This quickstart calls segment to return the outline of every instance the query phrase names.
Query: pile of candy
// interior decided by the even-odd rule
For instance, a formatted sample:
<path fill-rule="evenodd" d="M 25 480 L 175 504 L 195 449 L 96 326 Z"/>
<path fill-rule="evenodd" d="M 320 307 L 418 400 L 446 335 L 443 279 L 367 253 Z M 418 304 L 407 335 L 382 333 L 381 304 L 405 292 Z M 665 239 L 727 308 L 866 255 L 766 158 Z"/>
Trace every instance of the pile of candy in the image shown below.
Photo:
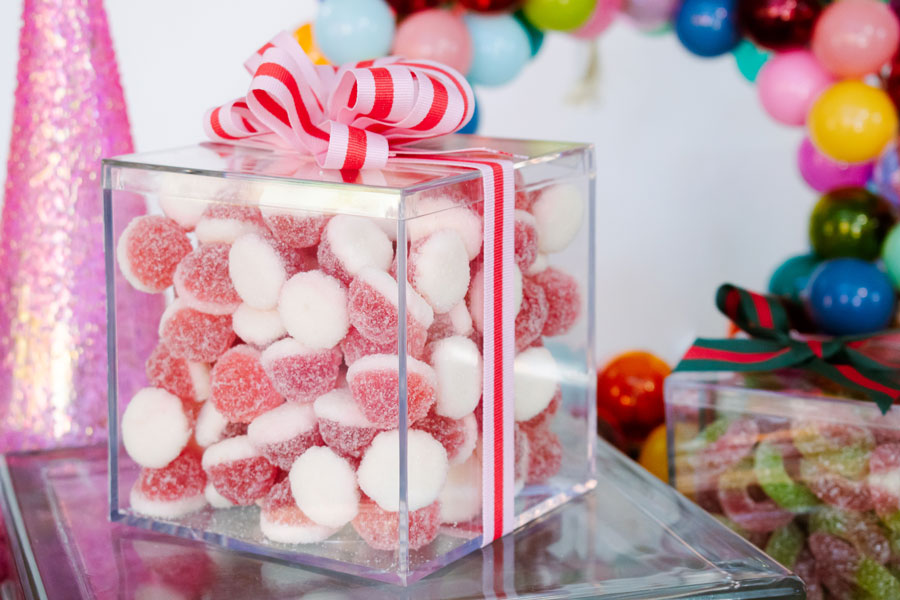
<path fill-rule="evenodd" d="M 117 261 L 122 274 L 136 289 L 157 293 L 174 286 L 175 295 L 160 322 L 158 345 L 146 365 L 148 386 L 131 398 L 121 418 L 121 438 L 126 452 L 143 469 L 129 496 L 132 510 L 155 518 L 174 519 L 206 507 L 259 506 L 259 527 L 268 540 L 294 545 L 322 541 L 349 524 L 372 549 L 392 550 L 398 546 L 399 474 L 399 321 L 395 221 L 387 228 L 374 219 L 267 209 L 264 192 L 257 205 L 191 202 L 162 197 L 163 215 L 134 218 L 117 241 Z M 442 528 L 471 533 L 480 529 L 483 286 L 482 269 L 482 218 L 478 204 L 459 204 L 444 195 L 421 200 L 436 211 L 408 222 L 407 342 L 408 461 L 409 547 L 419 548 L 431 542 Z M 514 365 L 517 488 L 547 481 L 561 468 L 562 445 L 549 425 L 562 402 L 558 368 L 542 338 L 567 333 L 579 318 L 583 303 L 576 278 L 548 264 L 546 256 L 570 245 L 582 225 L 584 197 L 577 187 L 565 183 L 517 194 L 515 218 L 516 354 Z"/>

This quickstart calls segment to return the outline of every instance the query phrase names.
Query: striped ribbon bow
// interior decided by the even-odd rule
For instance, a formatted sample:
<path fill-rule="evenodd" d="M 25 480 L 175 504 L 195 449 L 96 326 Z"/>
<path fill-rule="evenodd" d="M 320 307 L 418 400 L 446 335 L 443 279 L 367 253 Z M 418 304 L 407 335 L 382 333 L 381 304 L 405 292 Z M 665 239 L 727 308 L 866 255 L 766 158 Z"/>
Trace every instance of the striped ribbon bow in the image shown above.
<path fill-rule="evenodd" d="M 385 167 L 393 147 L 421 139 L 449 134 L 461 129 L 472 117 L 474 110 L 474 95 L 466 79 L 454 69 L 433 61 L 388 57 L 340 66 L 314 65 L 290 33 L 282 32 L 245 62 L 245 67 L 253 76 L 246 96 L 207 111 L 203 128 L 210 139 L 221 142 L 246 142 L 274 146 L 283 146 L 314 156 L 321 168 L 351 171 Z"/>
<path fill-rule="evenodd" d="M 747 339 L 697 339 L 674 371 L 766 371 L 791 367 L 806 369 L 821 375 L 875 402 L 884 414 L 900 397 L 900 365 L 882 361 L 867 352 L 867 346 L 876 345 L 879 338 L 896 337 L 897 332 L 883 332 L 869 335 L 834 337 L 798 337 L 792 333 L 793 328 L 786 300 L 775 296 L 758 294 L 726 283 L 717 290 L 716 301 L 718 309 L 751 337 Z"/>

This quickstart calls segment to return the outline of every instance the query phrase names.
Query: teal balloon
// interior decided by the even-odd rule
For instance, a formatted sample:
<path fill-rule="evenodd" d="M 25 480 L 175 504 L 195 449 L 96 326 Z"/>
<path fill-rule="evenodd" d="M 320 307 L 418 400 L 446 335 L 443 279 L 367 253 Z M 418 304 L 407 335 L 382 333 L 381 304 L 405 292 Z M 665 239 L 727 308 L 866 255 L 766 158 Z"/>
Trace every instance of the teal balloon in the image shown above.
<path fill-rule="evenodd" d="M 531 57 L 531 43 L 523 25 L 511 14 L 485 14 L 467 13 L 464 18 L 472 40 L 473 58 L 467 77 L 472 84 L 488 86 L 498 86 L 513 80 Z"/>
<path fill-rule="evenodd" d="M 745 38 L 732 52 L 737 64 L 738 69 L 745 79 L 751 82 L 755 82 L 760 71 L 763 66 L 771 56 L 772 53 L 758 47 L 753 43 Z"/>
<path fill-rule="evenodd" d="M 333 64 L 337 65 L 382 57 L 389 53 L 393 41 L 395 26 L 395 18 L 391 9 L 384 0 L 325 0 L 320 4 L 318 14 L 314 22 L 315 41 L 326 58 Z"/>
<path fill-rule="evenodd" d="M 533 25 L 525 16 L 523 10 L 519 10 L 514 13 L 514 16 L 524 28 L 529 38 L 532 57 L 536 56 L 541 48 L 544 40 L 544 32 Z"/>
<path fill-rule="evenodd" d="M 769 282 L 769 293 L 790 298 L 795 301 L 801 301 L 801 294 L 807 286 L 811 274 L 822 260 L 813 254 L 803 254 L 789 258 L 780 265 L 773 274 Z"/>
<path fill-rule="evenodd" d="M 886 237 L 882 250 L 882 257 L 888 275 L 894 287 L 900 291 L 900 225 L 895 225 Z"/>

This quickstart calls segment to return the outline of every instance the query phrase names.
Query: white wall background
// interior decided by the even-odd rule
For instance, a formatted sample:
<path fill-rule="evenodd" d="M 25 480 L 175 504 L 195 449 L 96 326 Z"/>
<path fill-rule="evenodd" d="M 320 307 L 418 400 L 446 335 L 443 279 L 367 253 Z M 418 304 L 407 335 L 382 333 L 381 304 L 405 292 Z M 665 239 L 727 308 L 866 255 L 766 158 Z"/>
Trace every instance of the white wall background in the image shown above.
<path fill-rule="evenodd" d="M 562 35 L 549 36 L 538 58 L 511 84 L 501 89 L 478 89 L 483 134 L 593 142 L 597 148 L 599 216 L 599 358 L 630 348 L 646 348 L 674 361 L 696 335 L 721 335 L 725 330 L 725 322 L 714 313 L 713 292 L 725 280 L 762 289 L 772 269 L 787 255 L 806 248 L 806 218 L 816 196 L 800 181 L 794 162 L 801 132 L 780 127 L 763 114 L 752 86 L 741 78 L 730 55 L 707 61 L 688 56 L 673 35 L 645 37 L 625 22 L 616 23 L 600 40 L 602 75 L 596 105 L 572 106 L 564 100 L 581 75 L 587 55 L 586 46 Z M 227 0 L 216 3 L 198 0 L 106 0 L 137 151 L 188 144 L 201 139 L 200 117 L 205 109 L 245 92 L 248 78 L 240 65 L 248 54 L 275 32 L 309 20 L 315 9 L 315 0 Z M 0 1 L 0 165 L 5 165 L 12 117 L 21 0 Z"/>

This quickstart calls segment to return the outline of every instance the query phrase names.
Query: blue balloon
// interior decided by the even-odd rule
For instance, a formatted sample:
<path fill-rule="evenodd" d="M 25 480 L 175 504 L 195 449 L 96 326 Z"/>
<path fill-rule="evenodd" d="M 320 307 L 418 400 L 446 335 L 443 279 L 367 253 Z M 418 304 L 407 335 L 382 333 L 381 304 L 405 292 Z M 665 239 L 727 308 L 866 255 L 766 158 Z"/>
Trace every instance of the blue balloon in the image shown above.
<path fill-rule="evenodd" d="M 469 13 L 464 16 L 472 40 L 473 54 L 472 64 L 467 76 L 472 84 L 490 86 L 497 86 L 509 82 L 516 76 L 531 57 L 531 44 L 529 37 L 521 23 L 510 14 L 483 14 Z"/>
<path fill-rule="evenodd" d="M 474 110 L 471 119 L 467 124 L 458 131 L 458 133 L 467 134 L 472 134 L 476 133 L 478 128 L 479 122 L 479 112 L 478 107 L 477 98 L 475 99 Z"/>
<path fill-rule="evenodd" d="M 395 20 L 393 13 L 387 3 L 382 0 L 323 0 L 314 23 L 315 40 L 320 50 L 332 64 L 338 65 L 381 57 L 389 53 L 394 36 Z"/>
<path fill-rule="evenodd" d="M 822 261 L 815 254 L 804 254 L 791 257 L 782 263 L 773 274 L 770 280 L 768 288 L 770 293 L 787 297 L 795 301 L 800 301 L 802 293 L 807 286 L 811 274 Z"/>
<path fill-rule="evenodd" d="M 823 262 L 812 274 L 805 293 L 807 310 L 816 325 L 826 333 L 836 335 L 852 335 L 873 332 L 886 328 L 893 318 L 896 299 L 891 283 L 886 274 L 873 264 L 859 259 L 841 258 Z"/>
<path fill-rule="evenodd" d="M 676 34 L 685 48 L 694 54 L 703 57 L 714 57 L 728 52 L 737 46 L 741 39 L 737 21 L 737 0 L 685 0 L 679 9 L 675 19 Z"/>
<path fill-rule="evenodd" d="M 896 142 L 892 142 L 885 147 L 875 164 L 871 182 L 874 188 L 874 192 L 880 195 L 895 205 L 900 206 L 900 195 L 897 194 L 900 189 L 900 158 Z"/>

